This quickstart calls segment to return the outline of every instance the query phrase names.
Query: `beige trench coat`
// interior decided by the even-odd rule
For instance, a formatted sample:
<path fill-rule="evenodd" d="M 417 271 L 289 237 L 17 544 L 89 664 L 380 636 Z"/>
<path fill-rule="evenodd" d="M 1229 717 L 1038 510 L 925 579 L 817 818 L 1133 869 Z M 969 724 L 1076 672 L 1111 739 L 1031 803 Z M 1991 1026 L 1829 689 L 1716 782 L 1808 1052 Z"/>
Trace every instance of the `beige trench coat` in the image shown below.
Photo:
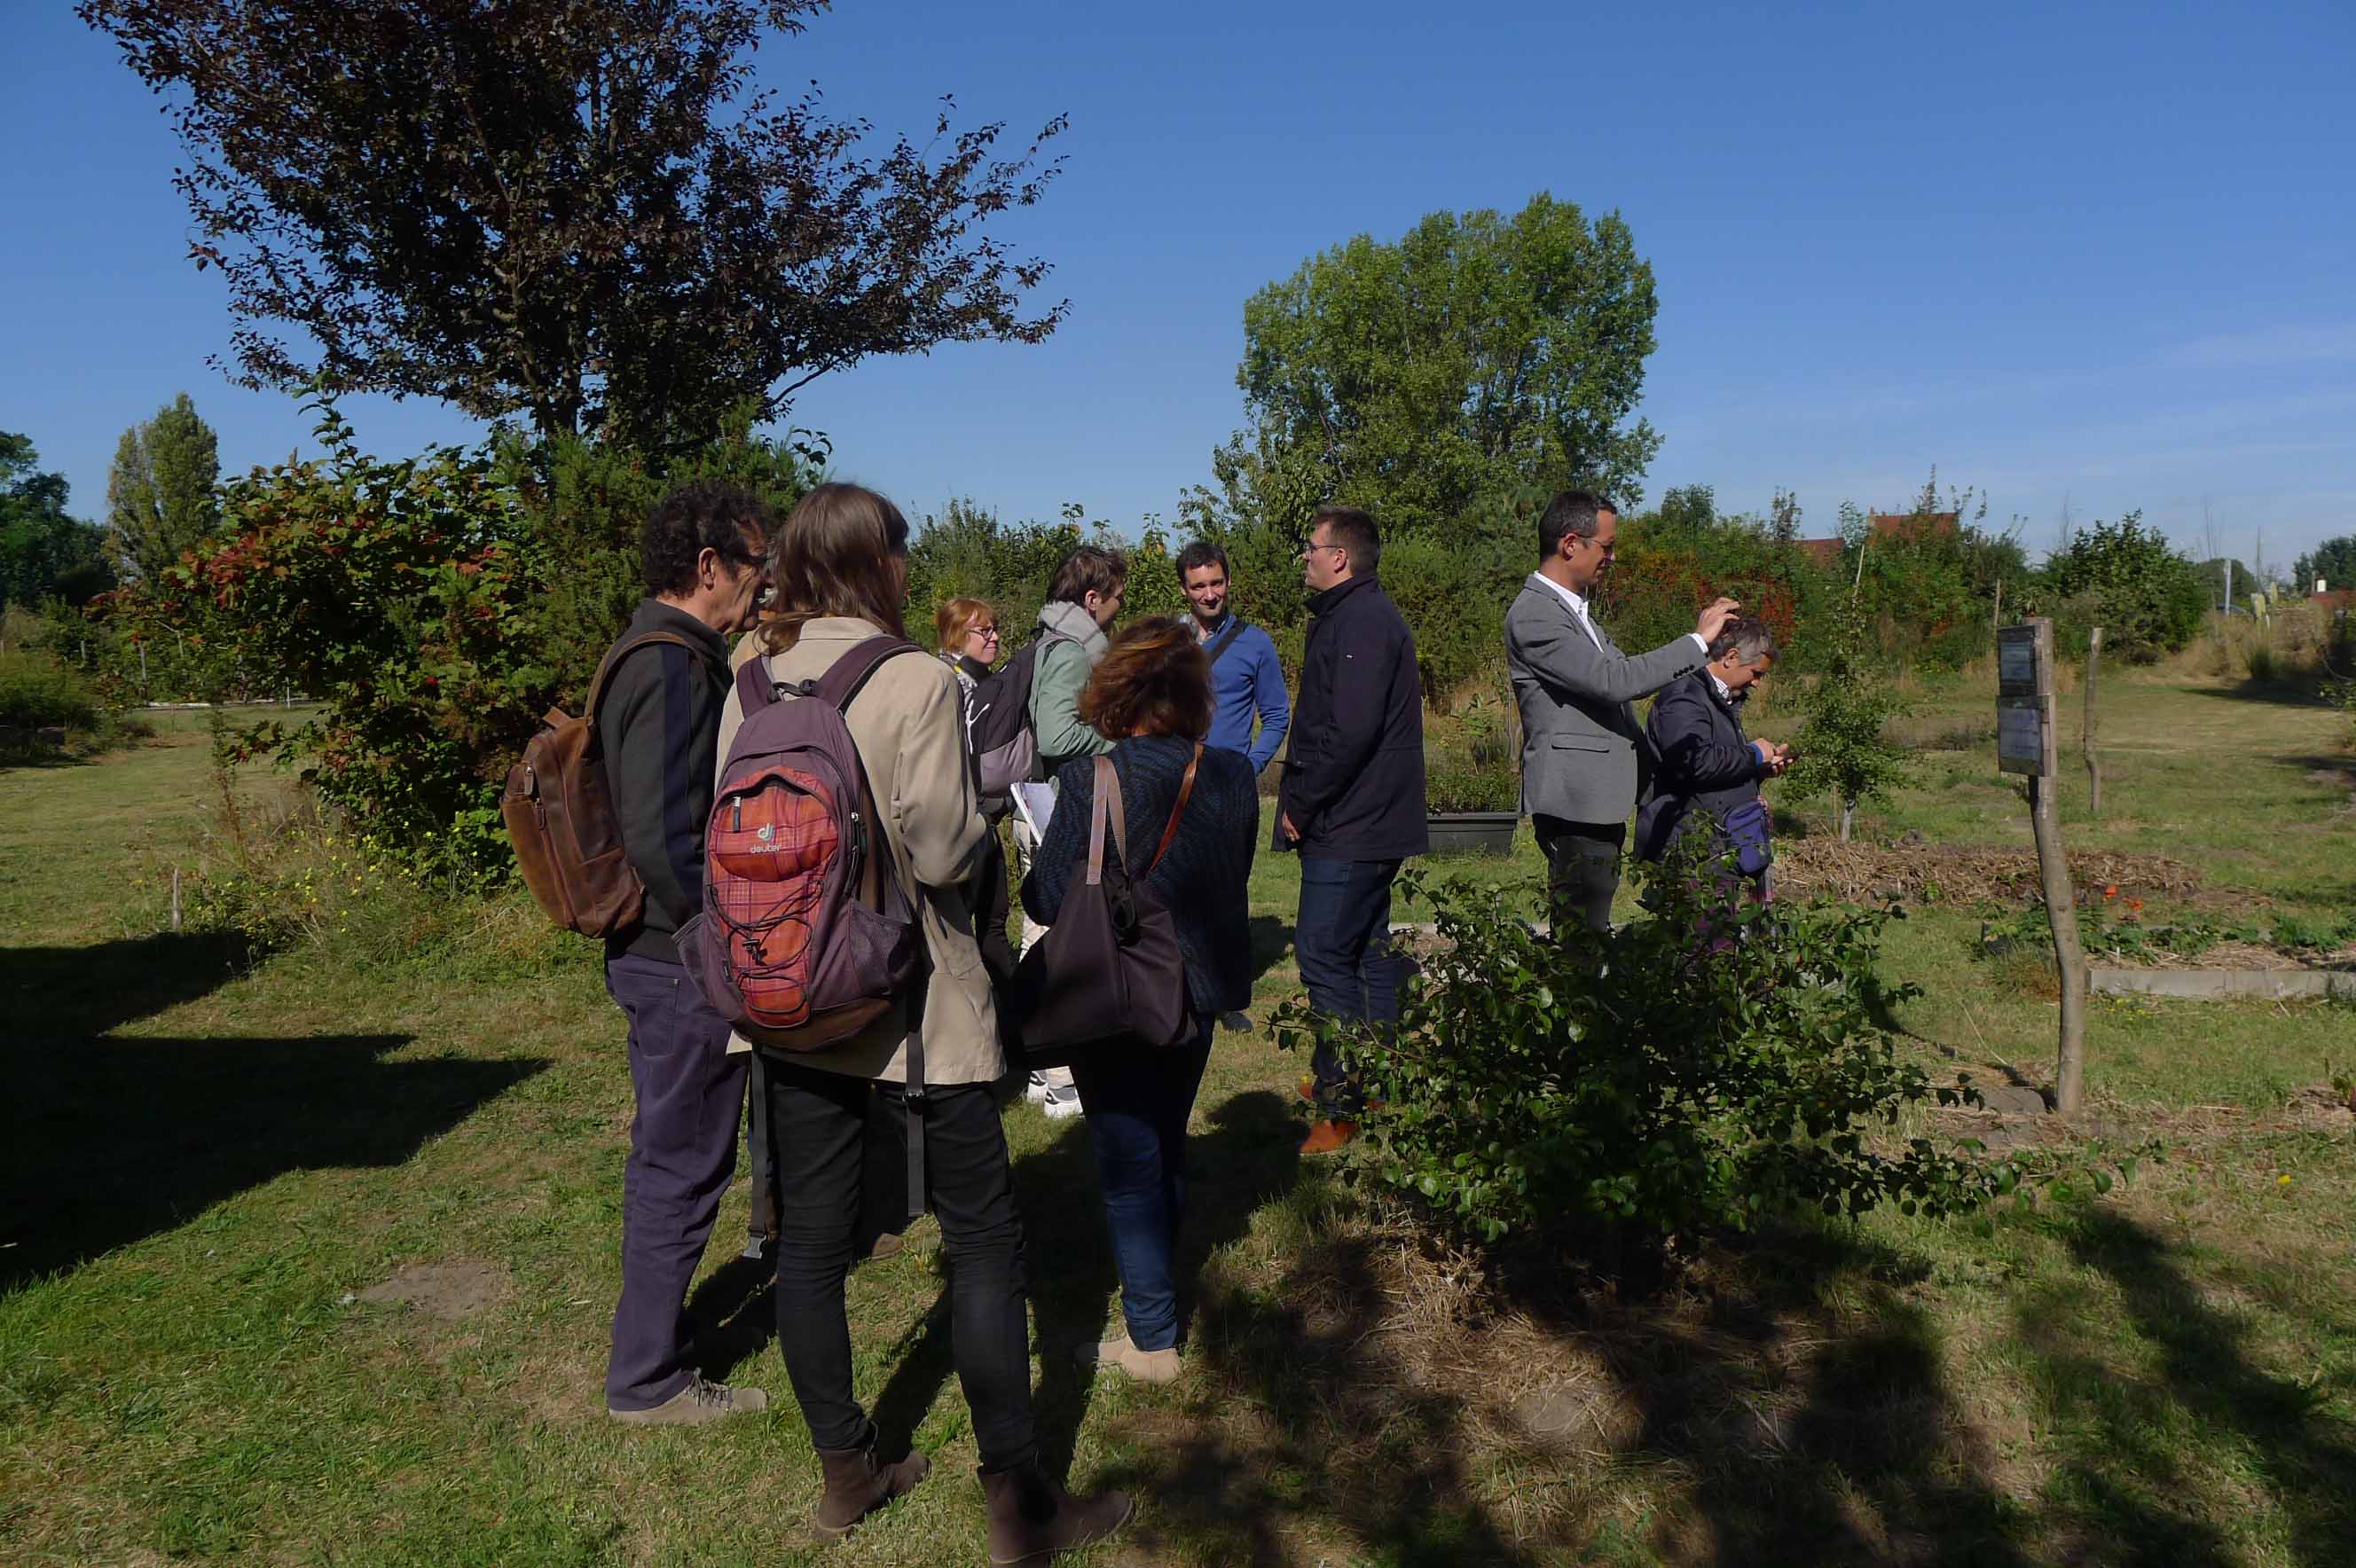
<path fill-rule="evenodd" d="M 847 721 L 866 768 L 904 888 L 914 888 L 931 973 L 921 1025 L 926 1083 L 939 1085 L 991 1082 L 1006 1071 L 991 993 L 961 884 L 972 873 L 990 829 L 977 811 L 966 752 L 961 689 L 953 670 L 936 658 L 904 653 L 880 666 L 849 710 Z M 778 1059 L 849 1076 L 906 1083 L 905 1020 L 888 1017 L 849 1042 L 816 1052 L 779 1053 Z M 770 660 L 773 677 L 791 681 L 815 680 L 841 656 L 882 629 L 857 618 L 817 618 L 806 624 L 797 645 Z M 743 719 L 741 700 L 732 688 L 723 711 L 717 740 L 722 769 Z M 738 667 L 760 650 L 759 635 L 742 639 L 731 662 Z M 742 1037 L 732 1036 L 731 1051 L 752 1049 Z"/>

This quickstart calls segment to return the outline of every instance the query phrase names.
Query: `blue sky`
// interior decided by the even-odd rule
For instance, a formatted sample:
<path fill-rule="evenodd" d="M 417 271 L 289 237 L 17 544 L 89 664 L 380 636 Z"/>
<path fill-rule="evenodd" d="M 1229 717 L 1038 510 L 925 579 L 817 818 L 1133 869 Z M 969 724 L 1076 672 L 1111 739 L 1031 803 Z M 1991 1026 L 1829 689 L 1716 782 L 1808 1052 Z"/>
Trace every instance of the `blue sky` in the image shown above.
<path fill-rule="evenodd" d="M 1044 347 L 970 346 L 859 367 L 806 389 L 793 420 L 832 436 L 840 467 L 923 512 L 964 494 L 1012 516 L 1051 517 L 1068 499 L 1126 528 L 1208 477 L 1207 453 L 1238 423 L 1242 301 L 1318 250 L 1361 232 L 1391 238 L 1434 208 L 1516 208 L 1537 190 L 1626 218 L 1657 275 L 1661 305 L 1643 412 L 1666 437 L 1645 487 L 1710 483 L 1725 508 L 1762 509 L 1778 484 L 1799 492 L 1809 532 L 1831 532 L 1838 502 L 1901 506 L 1930 470 L 1988 494 L 1992 523 L 2020 514 L 2032 549 L 2050 546 L 2064 498 L 2081 521 L 2137 507 L 2197 550 L 2205 510 L 2229 549 L 2277 561 L 2356 525 L 2356 14 L 2344 5 L 2069 6 L 1586 6 L 1549 4 L 1041 6 L 846 0 L 806 36 L 763 50 L 762 75 L 788 88 L 816 78 L 837 112 L 913 132 L 954 91 L 961 123 L 1004 118 L 1012 134 L 1068 112 L 1065 176 L 1006 232 L 1056 263 L 1046 297 L 1070 299 L 1071 319 Z M 0 428 L 27 432 L 93 517 L 119 432 L 185 388 L 220 431 L 231 470 L 308 446 L 307 422 L 289 398 L 240 392 L 207 366 L 230 330 L 219 280 L 185 261 L 187 218 L 168 183 L 180 154 L 151 98 L 65 5 L 4 0 L 11 44 L 0 184 Z M 474 431 L 438 404 L 364 400 L 349 407 L 366 444 L 390 453 Z"/>

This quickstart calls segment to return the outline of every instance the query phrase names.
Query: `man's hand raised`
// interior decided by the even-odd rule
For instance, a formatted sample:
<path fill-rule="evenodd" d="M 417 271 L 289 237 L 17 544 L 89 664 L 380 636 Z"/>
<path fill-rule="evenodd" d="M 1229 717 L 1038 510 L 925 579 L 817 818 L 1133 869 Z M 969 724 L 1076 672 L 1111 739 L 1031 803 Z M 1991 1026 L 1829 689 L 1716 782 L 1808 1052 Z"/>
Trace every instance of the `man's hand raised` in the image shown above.
<path fill-rule="evenodd" d="M 1695 631 L 1706 646 L 1714 644 L 1729 622 L 1738 614 L 1740 609 L 1740 602 L 1721 596 L 1702 611 L 1697 620 Z"/>

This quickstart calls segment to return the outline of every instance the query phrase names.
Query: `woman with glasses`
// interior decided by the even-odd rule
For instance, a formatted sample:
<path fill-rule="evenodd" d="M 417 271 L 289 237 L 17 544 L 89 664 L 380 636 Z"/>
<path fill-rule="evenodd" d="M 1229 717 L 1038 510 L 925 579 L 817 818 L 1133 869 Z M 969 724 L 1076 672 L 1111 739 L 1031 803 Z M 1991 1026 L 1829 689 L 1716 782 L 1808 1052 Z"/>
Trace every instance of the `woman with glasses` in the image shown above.
<path fill-rule="evenodd" d="M 956 673 L 961 692 L 969 755 L 970 759 L 977 687 L 991 675 L 1001 656 L 1001 633 L 997 613 L 988 602 L 973 597 L 953 597 L 940 603 L 936 617 L 937 656 Z M 1018 956 L 1005 932 L 1013 899 L 1003 850 L 998 840 L 994 824 L 1004 815 L 1004 802 L 984 798 L 981 814 L 993 825 L 983 864 L 971 883 L 977 939 L 994 984 L 1001 987 L 1012 975 Z"/>
<path fill-rule="evenodd" d="M 955 597 L 941 603 L 937 612 L 937 645 L 940 658 L 956 672 L 963 695 L 967 725 L 969 732 L 973 720 L 973 696 L 978 684 L 989 676 L 1000 657 L 1001 635 L 997 613 L 987 602 L 972 597 Z"/>

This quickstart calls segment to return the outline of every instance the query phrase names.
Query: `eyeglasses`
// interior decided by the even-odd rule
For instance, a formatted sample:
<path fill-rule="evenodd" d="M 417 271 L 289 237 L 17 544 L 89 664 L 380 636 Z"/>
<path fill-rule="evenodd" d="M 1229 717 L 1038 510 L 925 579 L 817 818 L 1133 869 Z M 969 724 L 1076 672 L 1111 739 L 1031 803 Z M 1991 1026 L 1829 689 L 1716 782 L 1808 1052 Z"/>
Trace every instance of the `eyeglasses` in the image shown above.
<path fill-rule="evenodd" d="M 986 641 L 994 641 L 1000 638 L 1000 629 L 994 625 L 970 628 L 967 635 L 980 637 Z"/>
<path fill-rule="evenodd" d="M 1339 543 L 1324 542 L 1311 540 L 1302 545 L 1299 553 L 1303 558 L 1319 549 L 1345 550 L 1347 547 Z"/>

